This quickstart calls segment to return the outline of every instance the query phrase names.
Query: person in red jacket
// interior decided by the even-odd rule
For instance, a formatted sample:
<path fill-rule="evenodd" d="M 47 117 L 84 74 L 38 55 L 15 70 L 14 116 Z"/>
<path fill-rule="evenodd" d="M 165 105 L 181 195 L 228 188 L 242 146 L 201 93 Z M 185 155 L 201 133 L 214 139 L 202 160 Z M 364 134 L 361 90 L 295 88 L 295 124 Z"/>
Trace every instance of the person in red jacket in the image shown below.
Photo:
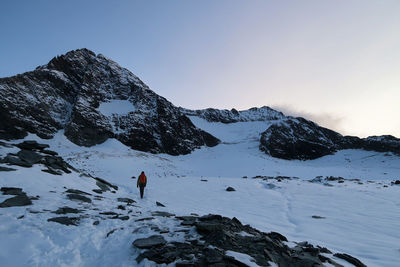
<path fill-rule="evenodd" d="M 142 171 L 138 178 L 137 183 L 137 188 L 138 186 L 140 190 L 140 194 L 141 198 L 143 198 L 144 190 L 144 189 L 146 186 L 147 182 L 147 178 L 144 172 Z"/>

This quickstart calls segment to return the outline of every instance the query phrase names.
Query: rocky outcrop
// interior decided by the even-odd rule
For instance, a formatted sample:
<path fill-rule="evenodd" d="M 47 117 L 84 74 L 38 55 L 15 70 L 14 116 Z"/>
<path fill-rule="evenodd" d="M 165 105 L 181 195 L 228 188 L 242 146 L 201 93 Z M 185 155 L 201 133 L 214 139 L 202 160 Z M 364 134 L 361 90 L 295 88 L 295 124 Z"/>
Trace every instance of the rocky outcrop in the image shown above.
<path fill-rule="evenodd" d="M 33 140 L 27 140 L 20 143 L 14 145 L 22 150 L 16 153 L 8 153 L 4 158 L 0 158 L 0 163 L 5 163 L 10 165 L 14 165 L 24 167 L 31 167 L 36 164 L 42 164 L 47 168 L 42 170 L 51 174 L 57 175 L 61 175 L 63 172 L 67 173 L 71 173 L 72 170 L 76 171 L 72 166 L 65 161 L 62 157 L 58 156 L 56 152 L 46 149 L 46 148 L 50 147 L 46 144 L 40 144 Z"/>
<path fill-rule="evenodd" d="M 177 219 L 182 220 L 181 225 L 190 228 L 194 228 L 200 236 L 200 240 L 192 237 L 184 242 L 171 241 L 167 242 L 162 235 L 153 235 L 149 237 L 137 239 L 133 242 L 133 246 L 139 249 L 146 249 L 135 259 L 140 263 L 144 258 L 159 264 L 167 264 L 174 263 L 178 266 L 249 266 L 232 256 L 236 254 L 245 255 L 256 264 L 260 266 L 271 266 L 273 262 L 279 266 L 297 266 L 301 267 L 314 266 L 321 266 L 328 264 L 335 266 L 342 266 L 334 261 L 332 253 L 326 248 L 319 246 L 315 247 L 307 242 L 301 242 L 292 248 L 283 243 L 288 241 L 285 236 L 275 232 L 265 233 L 258 230 L 248 225 L 243 225 L 240 221 L 235 218 L 231 219 L 217 215 L 207 215 L 202 217 L 190 216 L 178 216 Z M 345 258 L 340 255 L 346 255 L 346 260 L 362 264 L 358 259 L 346 254 L 334 254 L 339 258 Z"/>
<path fill-rule="evenodd" d="M 285 118 L 284 114 L 269 107 L 264 106 L 260 108 L 254 107 L 247 110 L 239 111 L 235 109 L 227 110 L 226 109 L 222 110 L 210 108 L 201 110 L 192 110 L 181 108 L 182 112 L 189 116 L 195 116 L 200 117 L 210 122 L 234 123 L 237 122 L 262 121 L 266 121 L 277 120 Z"/>
<path fill-rule="evenodd" d="M 138 77 L 102 55 L 97 55 L 86 49 L 78 49 L 54 58 L 48 64 L 38 67 L 36 70 L 12 77 L 0 79 L 0 139 L 13 139 L 25 137 L 28 132 L 34 133 L 43 138 L 51 138 L 59 130 L 64 129 L 66 137 L 76 144 L 83 146 L 90 146 L 101 143 L 110 138 L 115 138 L 134 149 L 155 153 L 166 153 L 174 155 L 190 153 L 194 149 L 204 145 L 213 146 L 219 143 L 218 139 L 194 126 L 188 118 L 176 107 L 164 98 L 159 96 L 149 89 Z M 118 103 L 109 113 L 101 109 L 102 104 L 114 101 L 123 101 L 132 107 L 124 113 L 118 113 Z"/>
<path fill-rule="evenodd" d="M 264 151 L 271 156 L 286 159 L 301 159 L 299 160 L 314 159 L 334 152 L 338 149 L 337 142 L 343 137 L 339 134 L 326 128 L 321 127 L 310 121 L 300 118 L 293 118 L 284 120 L 270 126 L 266 131 L 261 134 L 260 141 L 260 150 Z"/>
<path fill-rule="evenodd" d="M 323 127 L 303 118 L 297 118 L 289 117 L 273 124 L 265 131 L 261 135 L 259 149 L 274 157 L 285 159 L 297 159 L 302 160 L 315 159 L 335 152 L 342 149 L 358 149 L 371 150 L 381 152 L 391 152 L 400 155 L 400 140 L 392 136 L 374 136 L 362 139 L 354 136 L 343 136 L 338 133 Z"/>

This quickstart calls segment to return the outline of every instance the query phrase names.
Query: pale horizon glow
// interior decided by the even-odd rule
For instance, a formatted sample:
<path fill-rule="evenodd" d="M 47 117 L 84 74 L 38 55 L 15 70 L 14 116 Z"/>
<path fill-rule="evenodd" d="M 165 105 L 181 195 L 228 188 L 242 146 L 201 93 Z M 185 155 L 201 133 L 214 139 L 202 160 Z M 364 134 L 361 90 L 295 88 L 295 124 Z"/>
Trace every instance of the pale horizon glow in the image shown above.
<path fill-rule="evenodd" d="M 332 1 L 307 0 L 303 1 L 246 1 L 242 0 L 198 1 L 119 1 L 115 3 L 107 1 L 71 1 L 60 3 L 49 1 L 6 1 L 0 5 L 0 30 L 2 31 L 0 77 L 5 77 L 32 70 L 37 66 L 47 63 L 51 58 L 71 50 L 84 47 L 107 56 L 134 73 L 156 92 L 176 105 L 194 109 L 212 108 L 241 110 L 257 106 L 269 106 L 290 115 L 300 115 L 346 135 L 368 136 L 390 134 L 400 138 L 400 30 L 400 0 L 377 1 L 370 0 Z"/>

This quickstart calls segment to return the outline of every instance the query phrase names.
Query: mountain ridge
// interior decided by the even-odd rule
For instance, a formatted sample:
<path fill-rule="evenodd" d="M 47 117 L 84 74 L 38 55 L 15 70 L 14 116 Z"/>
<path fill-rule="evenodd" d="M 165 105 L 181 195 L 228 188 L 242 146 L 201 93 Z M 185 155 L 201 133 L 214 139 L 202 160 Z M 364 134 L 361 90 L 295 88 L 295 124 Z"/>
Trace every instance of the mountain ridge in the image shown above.
<path fill-rule="evenodd" d="M 85 48 L 70 51 L 63 55 L 55 57 L 46 64 L 38 67 L 32 71 L 5 78 L 0 78 L 0 139 L 22 139 L 29 132 L 34 133 L 43 138 L 52 138 L 57 131 L 63 130 L 68 139 L 81 146 L 91 146 L 102 143 L 109 138 L 115 138 L 134 149 L 155 153 L 167 153 L 172 155 L 187 154 L 202 146 L 215 146 L 220 142 L 217 138 L 195 126 L 187 116 L 197 116 L 210 122 L 231 123 L 257 121 L 273 122 L 260 136 L 260 150 L 276 158 L 308 160 L 331 154 L 338 150 L 355 148 L 383 152 L 392 152 L 400 155 L 400 140 L 392 136 L 373 136 L 361 139 L 353 136 L 345 136 L 300 117 L 285 116 L 283 113 L 266 106 L 241 111 L 211 108 L 200 110 L 192 110 L 175 106 L 165 98 L 156 94 L 134 74 L 101 54 L 97 54 Z M 105 114 L 100 110 L 101 104 L 117 101 L 132 108 L 122 115 L 117 113 Z M 118 109 L 119 105 L 113 107 Z"/>

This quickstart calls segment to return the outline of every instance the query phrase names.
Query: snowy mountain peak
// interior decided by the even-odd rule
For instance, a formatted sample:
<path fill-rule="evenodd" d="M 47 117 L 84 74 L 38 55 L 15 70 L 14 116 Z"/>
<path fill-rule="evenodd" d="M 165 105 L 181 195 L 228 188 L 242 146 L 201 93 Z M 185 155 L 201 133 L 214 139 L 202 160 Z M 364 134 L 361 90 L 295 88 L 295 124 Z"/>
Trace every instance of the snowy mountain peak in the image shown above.
<path fill-rule="evenodd" d="M 47 64 L 39 67 L 33 71 L 12 77 L 0 79 L 0 138 L 12 139 L 25 137 L 28 132 L 34 133 L 43 138 L 51 138 L 58 130 L 64 130 L 68 139 L 81 146 L 90 146 L 101 143 L 110 138 L 115 138 L 135 149 L 155 153 L 186 154 L 203 145 L 212 146 L 218 144 L 218 140 L 209 134 L 195 127 L 187 117 L 176 107 L 164 98 L 159 96 L 148 88 L 139 78 L 113 61 L 101 55 L 97 55 L 88 49 L 78 49 L 54 58 Z"/>

